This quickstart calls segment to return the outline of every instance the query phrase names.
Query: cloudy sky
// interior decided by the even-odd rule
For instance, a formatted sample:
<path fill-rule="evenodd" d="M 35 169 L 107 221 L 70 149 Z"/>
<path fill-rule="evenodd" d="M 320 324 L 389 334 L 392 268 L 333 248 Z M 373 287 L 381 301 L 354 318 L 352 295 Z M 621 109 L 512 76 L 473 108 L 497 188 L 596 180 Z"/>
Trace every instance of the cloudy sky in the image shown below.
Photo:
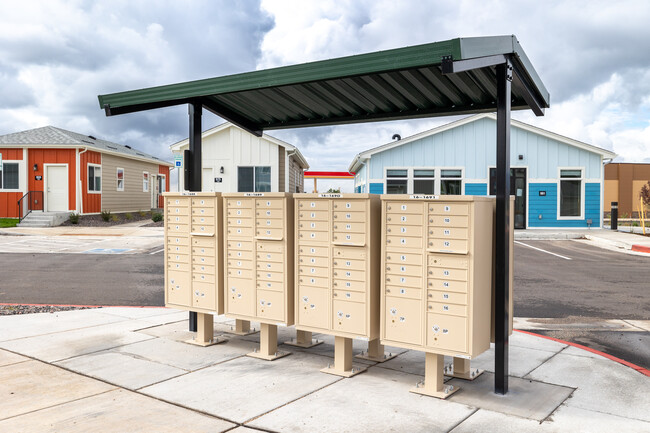
<path fill-rule="evenodd" d="M 321 1 L 298 0 L 164 1 L 99 0 L 93 1 L 0 1 L 0 135 L 46 125 L 51 125 L 129 145 L 166 159 L 172 158 L 167 146 L 188 136 L 187 107 L 176 107 L 107 118 L 99 108 L 96 95 L 115 92 L 444 40 L 459 37 L 515 34 L 550 92 L 552 105 L 544 117 L 536 118 L 530 113 L 514 113 L 513 118 L 616 152 L 620 161 L 650 161 L 650 2 L 642 0 L 602 1 L 377 0 Z M 389 141 L 395 132 L 405 137 L 454 119 L 436 119 L 276 131 L 270 133 L 299 147 L 314 169 L 345 170 L 356 153 Z M 204 128 L 221 123 L 220 118 L 204 113 Z"/>

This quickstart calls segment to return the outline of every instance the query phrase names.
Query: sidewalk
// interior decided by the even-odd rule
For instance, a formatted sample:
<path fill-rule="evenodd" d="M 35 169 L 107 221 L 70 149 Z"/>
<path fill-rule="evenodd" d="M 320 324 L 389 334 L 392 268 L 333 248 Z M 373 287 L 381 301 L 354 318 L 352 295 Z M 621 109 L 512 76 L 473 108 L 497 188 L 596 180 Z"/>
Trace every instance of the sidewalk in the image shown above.
<path fill-rule="evenodd" d="M 407 392 L 424 375 L 424 355 L 420 352 L 386 348 L 399 356 L 382 364 L 369 363 L 369 370 L 348 380 L 319 372 L 333 359 L 333 338 L 326 335 L 314 335 L 326 343 L 309 349 L 281 346 L 293 355 L 269 362 L 244 356 L 258 345 L 258 334 L 243 337 L 231 336 L 226 343 L 204 348 L 182 343 L 193 335 L 187 331 L 187 313 L 164 308 L 121 308 L 117 307 L 46 314 L 0 317 L 0 431 L 23 432 L 179 432 L 251 432 L 258 428 L 264 431 L 321 432 L 365 431 L 434 432 L 442 431 L 465 432 L 546 432 L 575 431 L 602 432 L 621 431 L 650 432 L 650 378 L 635 370 L 591 352 L 559 342 L 516 331 L 510 339 L 510 391 L 505 397 L 493 394 L 493 354 L 491 350 L 471 361 L 473 366 L 487 371 L 473 382 L 452 379 L 448 382 L 461 389 L 445 401 Z M 215 317 L 215 334 L 230 331 L 231 320 Z M 288 341 L 295 333 L 294 328 L 279 328 L 279 342 Z M 366 348 L 364 342 L 354 340 L 355 352 Z"/>

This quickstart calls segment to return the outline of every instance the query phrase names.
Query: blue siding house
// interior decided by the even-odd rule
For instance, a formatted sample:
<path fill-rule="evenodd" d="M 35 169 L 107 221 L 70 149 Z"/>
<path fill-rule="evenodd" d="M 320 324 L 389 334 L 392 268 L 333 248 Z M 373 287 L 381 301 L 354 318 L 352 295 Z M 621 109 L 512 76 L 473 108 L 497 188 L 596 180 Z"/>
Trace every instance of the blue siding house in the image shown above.
<path fill-rule="evenodd" d="M 418 194 L 494 195 L 496 156 L 496 116 L 492 114 L 479 114 L 406 138 L 388 143 L 358 154 L 350 165 L 349 170 L 355 173 L 355 192 L 379 193 Z M 602 227 L 604 181 L 603 165 L 617 156 L 612 152 L 517 121 L 511 120 L 511 194 L 515 195 L 515 228 L 557 228 Z"/>

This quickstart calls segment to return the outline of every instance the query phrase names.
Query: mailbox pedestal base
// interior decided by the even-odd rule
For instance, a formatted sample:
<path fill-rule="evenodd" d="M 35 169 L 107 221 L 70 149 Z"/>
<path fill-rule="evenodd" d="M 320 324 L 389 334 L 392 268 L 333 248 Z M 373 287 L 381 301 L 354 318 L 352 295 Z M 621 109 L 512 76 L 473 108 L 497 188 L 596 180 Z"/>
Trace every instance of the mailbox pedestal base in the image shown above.
<path fill-rule="evenodd" d="M 378 339 L 368 341 L 368 348 L 367 352 L 363 352 L 355 356 L 355 358 L 367 360 L 382 363 L 391 359 L 392 359 L 398 355 L 390 353 L 386 355 L 384 350 L 384 346 L 381 344 L 379 339 Z"/>
<path fill-rule="evenodd" d="M 479 377 L 485 370 L 479 369 L 470 369 L 470 360 L 467 359 L 454 357 L 453 360 L 453 364 L 446 365 L 444 368 L 444 375 L 456 378 L 472 381 Z"/>
<path fill-rule="evenodd" d="M 255 329 L 254 327 L 251 331 L 250 325 L 250 321 L 238 319 L 236 319 L 235 327 L 228 333 L 242 336 L 251 335 L 260 331 Z"/>
<path fill-rule="evenodd" d="M 310 348 L 319 345 L 324 341 L 316 339 L 316 340 L 312 339 L 312 332 L 306 331 L 302 331 L 298 330 L 296 334 L 296 339 L 283 343 L 286 345 L 304 348 Z"/>
<path fill-rule="evenodd" d="M 291 354 L 292 352 L 278 351 L 277 346 L 277 325 L 267 324 L 262 323 L 260 327 L 260 347 L 259 351 L 255 351 L 247 354 L 248 356 L 265 360 L 271 361 Z"/>
<path fill-rule="evenodd" d="M 364 371 L 369 367 L 365 366 L 353 366 L 352 343 L 352 339 L 343 337 L 335 336 L 335 356 L 334 365 L 320 370 L 322 372 L 344 377 L 352 377 Z"/>
<path fill-rule="evenodd" d="M 227 340 L 223 338 L 214 337 L 213 317 L 211 314 L 197 313 L 197 332 L 195 337 L 190 340 L 186 340 L 186 343 L 192 344 L 204 347 L 226 342 Z"/>
<path fill-rule="evenodd" d="M 444 356 L 439 354 L 427 353 L 425 360 L 425 379 L 423 383 L 419 383 L 415 388 L 410 389 L 411 392 L 438 398 L 443 399 L 447 398 L 460 389 L 460 388 L 444 384 L 444 377 L 443 373 L 444 361 Z"/>

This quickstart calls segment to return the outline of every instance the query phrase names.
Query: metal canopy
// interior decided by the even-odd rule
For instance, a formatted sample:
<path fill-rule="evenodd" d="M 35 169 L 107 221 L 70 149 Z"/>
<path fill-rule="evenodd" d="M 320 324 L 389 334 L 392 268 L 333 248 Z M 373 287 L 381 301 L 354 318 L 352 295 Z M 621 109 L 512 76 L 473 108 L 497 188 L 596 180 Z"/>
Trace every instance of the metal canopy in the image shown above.
<path fill-rule="evenodd" d="M 441 116 L 495 111 L 497 101 L 496 66 L 508 56 L 513 65 L 512 109 L 532 109 L 540 116 L 549 104 L 549 95 L 514 35 L 473 38 L 461 38 L 427 44 L 202 80 L 103 95 L 99 95 L 99 103 L 108 116 L 188 103 L 197 104 L 260 137 L 263 130 Z"/>

